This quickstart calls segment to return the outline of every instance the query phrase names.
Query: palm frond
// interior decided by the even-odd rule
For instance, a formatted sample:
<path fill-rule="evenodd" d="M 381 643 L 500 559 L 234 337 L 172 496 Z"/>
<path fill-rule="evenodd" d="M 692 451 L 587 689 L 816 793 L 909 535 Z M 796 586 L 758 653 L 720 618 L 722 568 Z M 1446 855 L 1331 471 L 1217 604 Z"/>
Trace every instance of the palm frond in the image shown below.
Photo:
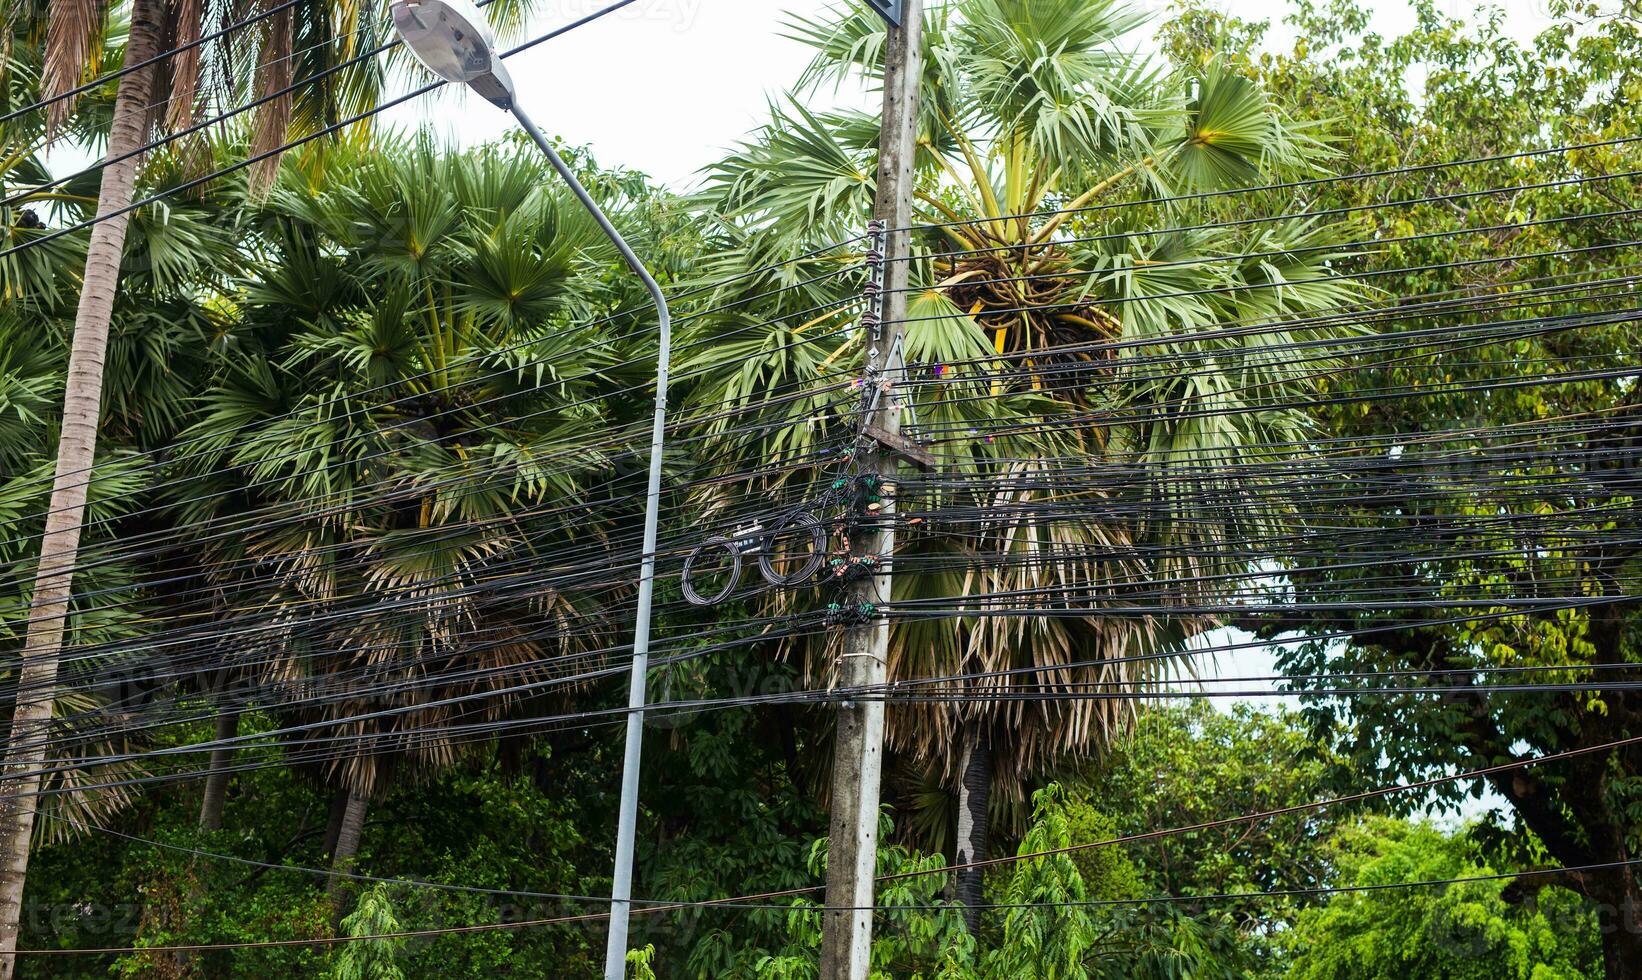
<path fill-rule="evenodd" d="M 102 23 L 104 0 L 51 0 L 42 77 L 42 87 L 45 98 L 56 99 L 80 85 L 88 73 L 96 70 L 97 59 L 93 55 L 98 49 L 96 37 Z M 64 97 L 47 108 L 47 133 L 57 133 L 74 112 L 74 99 Z"/>

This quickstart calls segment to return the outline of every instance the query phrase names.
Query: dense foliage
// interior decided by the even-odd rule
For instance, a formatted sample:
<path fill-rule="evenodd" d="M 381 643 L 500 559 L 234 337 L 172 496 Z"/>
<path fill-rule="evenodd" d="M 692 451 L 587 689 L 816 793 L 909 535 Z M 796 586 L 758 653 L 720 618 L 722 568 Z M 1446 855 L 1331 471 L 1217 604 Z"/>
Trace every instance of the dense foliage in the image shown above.
<path fill-rule="evenodd" d="M 1350 271 L 1400 299 L 1399 332 L 1475 324 L 1475 336 L 1459 349 L 1414 341 L 1386 361 L 1355 373 L 1340 399 L 1316 413 L 1328 438 L 1368 440 L 1386 455 L 1379 477 L 1403 489 L 1371 507 L 1341 507 L 1327 519 L 1334 527 L 1419 526 L 1431 529 L 1414 541 L 1361 539 L 1354 568 L 1328 570 L 1297 560 L 1290 574 L 1302 612 L 1289 620 L 1258 623 L 1260 634 L 1327 634 L 1331 639 L 1287 647 L 1282 661 L 1298 690 L 1320 686 L 1308 673 L 1407 669 L 1476 686 L 1459 697 L 1316 698 L 1310 704 L 1319 733 L 1363 765 L 1384 765 L 1387 776 L 1406 780 L 1614 741 L 1640 734 L 1634 690 L 1514 693 L 1487 689 L 1505 680 L 1466 673 L 1469 668 L 1571 664 L 1597 668 L 1535 673 L 1541 679 L 1589 680 L 1642 656 L 1642 621 L 1621 582 L 1639 566 L 1633 474 L 1642 390 L 1614 366 L 1634 364 L 1637 336 L 1629 291 L 1610 284 L 1630 267 L 1616 245 L 1637 240 L 1634 117 L 1618 107 L 1642 87 L 1642 41 L 1632 4 L 1611 15 L 1585 4 L 1552 4 L 1558 20 L 1529 46 L 1511 43 L 1496 16 L 1466 29 L 1423 4 L 1414 33 L 1392 40 L 1364 34 L 1365 14 L 1348 3 L 1301 5 L 1295 18 L 1303 37 L 1290 56 L 1247 59 L 1243 71 L 1295 95 L 1355 135 L 1341 145 L 1341 171 L 1372 174 L 1420 161 L 1479 160 L 1466 166 L 1332 183 L 1318 190 L 1314 208 L 1356 208 L 1379 246 L 1348 263 Z M 1579 866 L 1626 860 L 1642 845 L 1642 755 L 1631 747 L 1488 781 L 1509 804 L 1509 823 L 1525 856 Z M 1631 868 L 1618 868 L 1571 877 L 1615 918 L 1603 935 L 1610 976 L 1642 970 L 1642 891 Z M 1252 46 L 1260 28 L 1200 12 L 1180 23 L 1172 41 L 1183 54 L 1237 35 Z M 1525 614 L 1486 601 L 1505 582 L 1530 594 L 1584 596 Z M 1405 628 L 1407 611 L 1352 606 L 1351 599 L 1390 599 L 1423 606 L 1419 619 L 1475 621 Z M 1501 532 L 1484 520 L 1465 528 L 1451 517 L 1509 514 L 1529 519 L 1527 534 Z M 1419 304 L 1467 294 L 1496 302 L 1422 317 Z M 1397 460 L 1446 453 L 1444 467 L 1399 469 Z M 1542 455 L 1549 446 L 1575 447 L 1583 458 L 1571 467 Z M 1534 364 L 1551 364 L 1567 381 L 1538 383 Z M 1481 782 L 1442 788 L 1445 798 L 1481 794 Z M 1589 544 L 1594 529 L 1615 532 L 1616 544 Z M 1352 398 L 1353 392 L 1409 392 L 1395 399 Z M 1544 146 L 1591 145 L 1570 153 L 1538 153 Z M 1424 76 L 1417 98 L 1405 82 L 1416 69 Z M 1440 550 L 1466 554 L 1463 562 L 1434 560 Z M 1408 207 L 1374 207 L 1389 200 L 1418 200 Z"/>
<path fill-rule="evenodd" d="M 537 718 L 616 704 L 631 570 L 603 559 L 633 542 L 653 343 L 644 296 L 530 147 L 515 141 L 464 151 L 421 139 L 358 133 L 288 159 L 273 180 L 227 180 L 135 213 L 114 321 L 103 429 L 71 643 L 126 652 L 64 661 L 72 687 L 57 715 L 124 723 L 64 729 L 53 750 L 98 789 L 48 783 L 22 945 L 63 948 L 243 944 L 233 949 L 25 959 L 30 977 L 589 976 L 598 969 L 613 824 L 620 732 L 613 724 L 535 725 Z M 1307 184 L 1305 179 L 1633 136 L 1642 62 L 1637 19 L 1578 8 L 1530 46 L 1421 7 L 1413 35 L 1379 39 L 1348 0 L 1294 7 L 1292 49 L 1267 51 L 1264 27 L 1192 5 L 1158 25 L 1105 1 L 958 0 L 930 23 L 919 191 L 919 235 L 907 356 L 924 370 L 922 421 L 949 434 L 942 449 L 965 474 L 1002 482 L 1024 462 L 1066 454 L 1149 478 L 1069 497 L 1137 505 L 1154 519 L 1082 523 L 1064 544 L 1105 547 L 1136 581 L 1248 572 L 1247 555 L 1181 566 L 1146 555 L 1235 553 L 1275 525 L 1317 516 L 1229 506 L 1189 513 L 1163 488 L 1204 450 L 1272 461 L 1303 437 L 1362 440 L 1594 416 L 1635 419 L 1639 389 L 1612 376 L 1513 388 L 1524 358 L 1634 359 L 1627 293 L 1522 298 L 1520 315 L 1612 315 L 1576 330 L 1527 332 L 1458 351 L 1409 343 L 1374 371 L 1288 363 L 1283 344 L 1431 327 L 1434 316 L 1311 325 L 1306 315 L 1381 296 L 1504 295 L 1557 276 L 1602 280 L 1617 242 L 1636 240 L 1634 156 L 1618 146 L 1407 175 Z M 885 977 L 1010 978 L 1625 977 L 1635 940 L 1603 918 L 1637 891 L 1630 874 L 1563 876 L 1557 867 L 1618 860 L 1642 848 L 1642 756 L 1618 754 L 1492 782 L 1504 806 L 1473 825 L 1419 814 L 1482 792 L 1472 783 L 1146 841 L 1136 836 L 1637 733 L 1635 691 L 1306 699 L 1303 714 L 1195 702 L 1005 701 L 892 709 L 874 967 Z M 672 540 L 809 492 L 864 356 L 851 328 L 858 246 L 807 253 L 857 232 L 871 194 L 872 118 L 804 108 L 816 85 L 871 72 L 881 54 L 877 22 L 865 14 L 794 25 L 817 52 L 792 101 L 683 199 L 576 152 L 572 161 L 675 292 L 722 280 L 681 320 L 679 416 L 691 429 L 666 462 L 701 485 L 669 496 Z M 1639 551 L 1581 549 L 1581 530 L 1635 527 L 1623 473 L 1554 499 L 1528 456 L 1510 493 L 1487 494 L 1458 465 L 1389 508 L 1328 514 L 1336 525 L 1370 529 L 1410 515 L 1570 511 L 1525 546 L 1484 532 L 1416 545 L 1356 572 L 1286 563 L 1299 614 L 1248 625 L 1268 638 L 1345 634 L 1282 647 L 1296 690 L 1315 672 L 1636 661 L 1642 626 L 1612 591 Z M 775 899 L 636 915 L 637 977 L 815 977 L 820 930 L 815 891 L 824 874 L 830 712 L 797 704 L 659 713 L 648 732 L 635 894 L 663 903 L 779 893 Z M 45 502 L 84 239 L 0 258 L 0 653 L 14 659 L 26 613 L 29 546 Z M 1138 622 L 1091 616 L 933 619 L 896 629 L 893 670 L 906 677 L 1047 665 L 1142 650 L 1168 659 L 1066 672 L 1068 685 L 1154 680 L 1189 663 L 1189 641 L 1220 625 L 1201 615 Z M 794 613 L 793 593 L 751 595 L 704 614 L 664 582 L 659 633 L 688 653 L 651 674 L 657 701 L 739 698 L 825 684 L 828 651 L 800 636 L 716 650 L 715 622 Z M 1044 585 L 1017 556 L 1043 530 L 1022 519 L 980 535 L 928 527 L 908 536 L 907 561 L 970 571 L 897 580 L 898 600 Z M 1338 610 L 1338 596 L 1396 593 L 1442 609 L 1495 582 L 1538 580 L 1614 601 L 1459 625 L 1399 629 L 1389 613 Z M 0 213 L 0 241 L 19 243 L 90 214 L 95 190 L 80 183 Z M 41 40 L 18 32 L 0 58 L 7 107 L 33 98 Z M 143 191 L 175 186 L 207 155 L 243 152 L 239 134 L 146 162 Z M 40 181 L 40 130 L 4 131 L 0 193 Z M 143 645 L 159 621 L 266 624 L 159 655 Z M 1220 347 L 1169 340 L 1249 319 L 1299 325 Z M 959 772 L 980 760 L 980 835 L 958 840 Z M 1041 350 L 1071 340 L 1147 353 L 1061 364 Z M 1286 188 L 1235 200 L 1137 201 L 1270 180 Z M 311 940 L 479 924 L 510 927 L 324 946 Z M 1053 571 L 1068 588 L 1108 588 L 1112 570 L 1073 562 Z M 596 567 L 572 589 L 532 589 L 532 570 Z M 64 123 L 83 138 L 107 123 L 95 92 Z M 360 614 L 360 598 L 415 601 L 428 617 Z M 955 859 L 1021 856 L 953 883 Z M 1042 223 L 1015 216 L 1048 207 L 1110 205 Z M 743 457 L 805 461 L 748 479 Z M 1321 213 L 1248 227 L 1227 224 L 1249 213 Z M 143 749 L 179 753 L 150 764 L 96 761 Z M 1203 490 L 1237 502 L 1259 488 L 1231 479 Z M 238 735 L 233 751 L 184 755 L 187 745 Z M 1606 452 L 1642 444 L 1634 426 L 1591 448 Z M 1437 546 L 1472 556 L 1460 567 L 1420 560 Z M 1132 55 L 1135 30 L 1152 26 L 1158 54 Z M 731 405 L 781 426 L 737 428 Z M 1215 597 L 1184 588 L 1163 597 L 1182 606 Z"/>

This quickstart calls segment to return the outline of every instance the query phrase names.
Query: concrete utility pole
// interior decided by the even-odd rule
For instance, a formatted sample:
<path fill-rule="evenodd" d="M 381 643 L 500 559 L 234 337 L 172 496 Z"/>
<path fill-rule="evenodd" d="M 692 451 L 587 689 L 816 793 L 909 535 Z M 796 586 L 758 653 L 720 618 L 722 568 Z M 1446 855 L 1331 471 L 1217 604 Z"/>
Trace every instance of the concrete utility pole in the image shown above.
<path fill-rule="evenodd" d="M 833 779 L 829 858 L 825 902 L 833 910 L 825 913 L 820 973 L 823 980 L 867 980 L 873 927 L 874 884 L 884 729 L 884 701 L 874 698 L 839 706 Z M 867 426 L 895 438 L 899 432 L 899 413 L 893 411 L 893 389 L 904 371 L 899 361 L 889 363 L 889 353 L 899 347 L 906 307 L 909 243 L 922 60 L 922 0 L 900 0 L 900 4 L 872 0 L 890 23 L 885 55 L 883 111 L 874 218 L 883 224 L 882 335 L 870 323 L 868 341 L 877 358 L 867 363 L 884 368 L 880 381 L 888 386 Z M 869 687 L 886 682 L 889 623 L 880 612 L 869 622 L 849 627 L 843 641 L 838 683 L 844 687 Z M 886 494 L 881 520 L 872 522 L 851 542 L 852 553 L 879 555 L 881 572 L 854 584 L 849 600 L 852 604 L 885 602 L 890 596 L 894 541 L 893 498 Z M 866 461 L 888 480 L 895 476 L 895 456 L 880 443 Z"/>

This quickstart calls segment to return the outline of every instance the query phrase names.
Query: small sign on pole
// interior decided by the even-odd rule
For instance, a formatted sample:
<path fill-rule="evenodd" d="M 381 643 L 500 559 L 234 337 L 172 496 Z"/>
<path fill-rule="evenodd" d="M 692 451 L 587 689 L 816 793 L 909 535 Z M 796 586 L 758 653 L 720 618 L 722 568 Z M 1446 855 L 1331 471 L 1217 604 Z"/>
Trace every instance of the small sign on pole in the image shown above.
<path fill-rule="evenodd" d="M 902 26 L 903 14 L 903 0 L 867 0 L 868 5 L 891 25 L 897 27 Z"/>

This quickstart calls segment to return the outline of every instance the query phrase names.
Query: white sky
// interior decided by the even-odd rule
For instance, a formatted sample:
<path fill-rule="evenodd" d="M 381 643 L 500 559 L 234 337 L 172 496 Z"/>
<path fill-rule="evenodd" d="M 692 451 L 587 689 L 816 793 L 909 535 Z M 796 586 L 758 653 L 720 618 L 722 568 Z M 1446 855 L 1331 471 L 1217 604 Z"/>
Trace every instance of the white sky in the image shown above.
<path fill-rule="evenodd" d="M 825 0 L 639 0 L 634 5 L 508 60 L 523 108 L 545 132 L 577 145 L 589 144 L 601 164 L 632 167 L 676 188 L 688 184 L 693 174 L 767 117 L 767 97 L 791 85 L 808 58 L 805 46 L 780 37 L 785 10 L 817 15 L 829 7 Z M 462 143 L 495 139 L 510 129 L 506 114 L 476 98 L 451 93 L 428 98 L 387 115 L 392 124 L 406 128 L 424 124 Z M 603 7 L 609 0 L 547 0 L 525 34 L 534 36 Z"/>
<path fill-rule="evenodd" d="M 589 144 L 602 164 L 619 164 L 639 170 L 677 189 L 689 184 L 694 174 L 766 118 L 767 100 L 791 85 L 810 55 L 807 47 L 780 36 L 787 12 L 814 16 L 825 12 L 836 0 L 640 0 L 630 7 L 508 60 L 524 105 L 544 131 L 574 144 Z M 425 124 L 461 143 L 484 142 L 508 131 L 506 114 L 475 98 L 449 93 L 387 113 L 390 124 L 406 128 Z M 597 10 L 608 0 L 546 0 L 525 33 L 532 37 Z M 1548 24 L 1543 0 L 1504 0 L 1507 30 L 1524 39 Z M 1376 31 L 1393 36 L 1412 26 L 1413 17 L 1405 0 L 1370 0 Z M 1273 0 L 1248 0 L 1230 5 L 1241 18 L 1273 20 L 1272 43 L 1286 46 L 1293 37 L 1278 23 L 1286 6 Z M 1438 0 L 1439 9 L 1456 16 L 1473 16 L 1475 5 L 1465 0 Z M 1167 0 L 1138 0 L 1143 7 L 1164 13 Z M 850 102 L 865 98 L 858 92 L 843 95 Z"/>

